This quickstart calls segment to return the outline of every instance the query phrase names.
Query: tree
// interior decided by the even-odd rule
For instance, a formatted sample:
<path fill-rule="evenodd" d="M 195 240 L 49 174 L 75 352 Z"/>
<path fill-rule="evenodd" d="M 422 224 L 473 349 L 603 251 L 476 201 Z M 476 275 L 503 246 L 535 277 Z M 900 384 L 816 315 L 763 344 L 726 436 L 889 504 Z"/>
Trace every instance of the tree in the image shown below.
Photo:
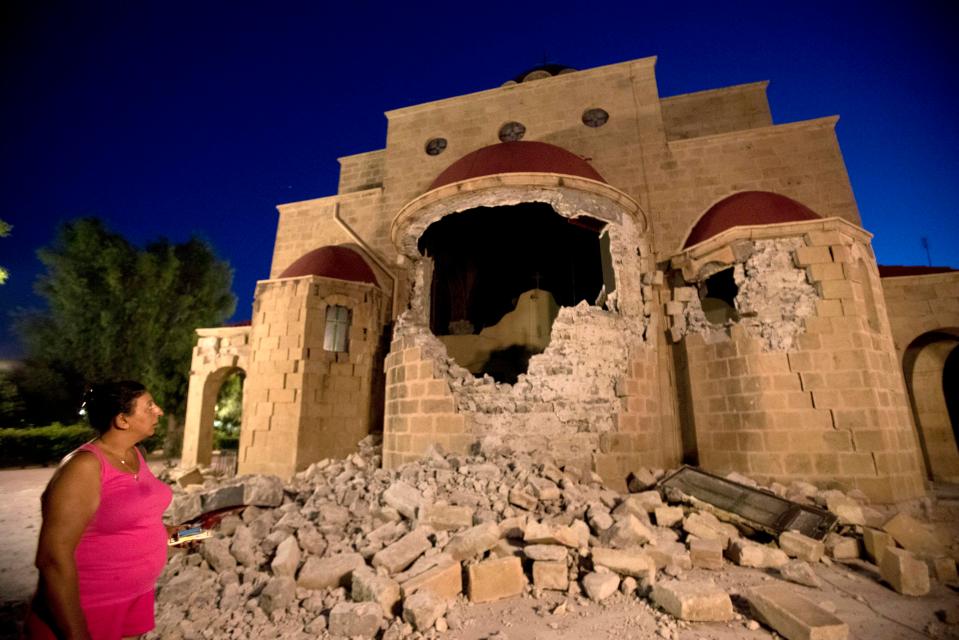
<path fill-rule="evenodd" d="M 12 226 L 8 223 L 1 219 L 0 220 L 0 238 L 9 236 Z M 4 284 L 8 278 L 8 271 L 4 267 L 0 266 L 0 285 Z"/>
<path fill-rule="evenodd" d="M 48 413 L 42 420 L 68 420 L 74 415 L 84 386 L 97 381 L 128 378 L 142 380 L 168 415 L 168 425 L 176 426 L 183 417 L 195 328 L 221 325 L 234 311 L 236 300 L 231 291 L 232 271 L 228 264 L 218 259 L 207 244 L 195 238 L 178 245 L 162 239 L 139 249 L 95 219 L 85 217 L 62 225 L 53 244 L 37 253 L 46 268 L 34 287 L 47 304 L 47 309 L 22 315 L 17 323 L 27 350 L 25 389 L 29 408 L 37 414 L 36 400 L 44 400 Z"/>

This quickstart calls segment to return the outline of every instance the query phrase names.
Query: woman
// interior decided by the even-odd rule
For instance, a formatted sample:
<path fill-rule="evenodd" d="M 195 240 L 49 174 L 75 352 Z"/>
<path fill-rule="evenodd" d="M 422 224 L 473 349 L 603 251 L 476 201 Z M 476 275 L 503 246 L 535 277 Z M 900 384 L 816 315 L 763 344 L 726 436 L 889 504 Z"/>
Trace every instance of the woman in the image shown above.
<path fill-rule="evenodd" d="M 100 436 L 66 456 L 42 495 L 42 523 L 36 560 L 40 575 L 38 590 L 26 627 L 27 638 L 62 638 L 92 640 L 116 640 L 140 636 L 154 627 L 154 589 L 167 557 L 167 530 L 160 518 L 173 497 L 170 488 L 152 475 L 136 444 L 153 434 L 162 410 L 139 382 L 126 381 L 95 386 L 85 397 L 84 409 L 89 421 Z"/>

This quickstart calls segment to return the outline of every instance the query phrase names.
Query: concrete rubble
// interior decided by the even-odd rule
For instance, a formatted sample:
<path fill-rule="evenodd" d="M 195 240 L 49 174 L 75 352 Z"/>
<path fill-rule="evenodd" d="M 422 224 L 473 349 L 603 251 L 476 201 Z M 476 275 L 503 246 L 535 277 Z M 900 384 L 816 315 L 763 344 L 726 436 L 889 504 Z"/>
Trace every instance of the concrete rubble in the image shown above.
<path fill-rule="evenodd" d="M 754 630 L 764 625 L 783 637 L 846 639 L 849 629 L 839 613 L 814 596 L 823 584 L 816 567 L 845 561 L 874 574 L 876 588 L 920 598 L 938 583 L 955 585 L 959 546 L 910 514 L 872 508 L 854 492 L 822 491 L 810 486 L 774 487 L 781 495 L 843 510 L 843 521 L 822 541 L 790 531 L 775 538 L 740 529 L 710 512 L 656 490 L 662 470 L 636 470 L 631 483 L 637 493 L 623 494 L 605 488 L 595 474 L 556 466 L 552 460 L 500 446 L 465 457 L 434 451 L 419 461 L 391 471 L 380 468 L 379 447 L 368 437 L 347 460 L 322 460 L 284 484 L 275 478 L 246 476 L 219 483 L 214 477 L 177 487 L 169 515 L 197 517 L 202 505 L 232 506 L 238 495 L 255 503 L 223 517 L 214 536 L 194 549 L 175 549 L 159 582 L 156 629 L 146 637 L 169 640 L 215 638 L 434 638 L 459 629 L 470 605 L 516 598 L 547 602 L 550 593 L 563 602 L 542 606 L 547 615 L 564 615 L 568 609 L 632 600 L 656 616 L 659 636 L 675 639 L 686 625 L 719 624 Z M 733 569 L 765 572 L 763 586 L 737 590 L 714 578 Z"/>

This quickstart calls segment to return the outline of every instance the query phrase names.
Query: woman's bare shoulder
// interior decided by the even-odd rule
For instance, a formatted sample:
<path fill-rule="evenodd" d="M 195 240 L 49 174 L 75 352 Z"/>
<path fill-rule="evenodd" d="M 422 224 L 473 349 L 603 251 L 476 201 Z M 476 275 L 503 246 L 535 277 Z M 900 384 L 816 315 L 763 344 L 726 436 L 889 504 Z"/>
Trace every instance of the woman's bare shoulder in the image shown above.
<path fill-rule="evenodd" d="M 67 486 L 75 490 L 99 485 L 100 473 L 101 473 L 100 462 L 95 454 L 89 451 L 78 449 L 65 456 L 51 478 L 44 492 L 44 498 L 53 492 L 58 492 Z"/>

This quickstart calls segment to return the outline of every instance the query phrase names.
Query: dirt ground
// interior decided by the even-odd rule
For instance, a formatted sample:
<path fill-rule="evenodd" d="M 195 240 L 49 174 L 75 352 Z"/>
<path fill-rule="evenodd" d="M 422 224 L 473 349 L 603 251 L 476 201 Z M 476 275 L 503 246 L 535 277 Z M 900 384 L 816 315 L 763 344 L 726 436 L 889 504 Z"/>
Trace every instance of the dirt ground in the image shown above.
<path fill-rule="evenodd" d="M 448 615 L 452 628 L 441 637 L 451 640 L 591 640 L 675 638 L 682 640 L 722 640 L 772 638 L 770 631 L 752 624 L 746 605 L 739 595 L 749 587 L 778 579 L 775 572 L 741 568 L 728 563 L 722 572 L 695 570 L 684 573 L 683 580 L 713 580 L 732 595 L 738 618 L 728 623 L 679 623 L 650 607 L 646 601 L 617 594 L 600 605 L 554 592 L 480 605 L 457 604 Z M 815 568 L 823 583 L 821 590 L 791 584 L 796 593 L 830 610 L 849 625 L 849 638 L 857 640 L 917 640 L 931 638 L 959 638 L 959 625 L 946 625 L 941 619 L 946 611 L 959 618 L 959 593 L 935 583 L 931 594 L 918 599 L 901 596 L 879 582 L 874 569 L 867 563 L 856 561 L 846 564 L 817 564 Z M 0 537 L 3 541 L 0 559 L 0 640 L 17 638 L 17 621 L 36 584 L 36 572 L 32 565 L 40 522 L 39 497 L 53 471 L 52 467 L 15 470 L 0 470 L 0 495 L 4 496 L 0 512 Z M 957 509 L 948 506 L 933 513 L 938 518 L 955 523 Z M 565 601 L 565 612 L 552 613 Z"/>

